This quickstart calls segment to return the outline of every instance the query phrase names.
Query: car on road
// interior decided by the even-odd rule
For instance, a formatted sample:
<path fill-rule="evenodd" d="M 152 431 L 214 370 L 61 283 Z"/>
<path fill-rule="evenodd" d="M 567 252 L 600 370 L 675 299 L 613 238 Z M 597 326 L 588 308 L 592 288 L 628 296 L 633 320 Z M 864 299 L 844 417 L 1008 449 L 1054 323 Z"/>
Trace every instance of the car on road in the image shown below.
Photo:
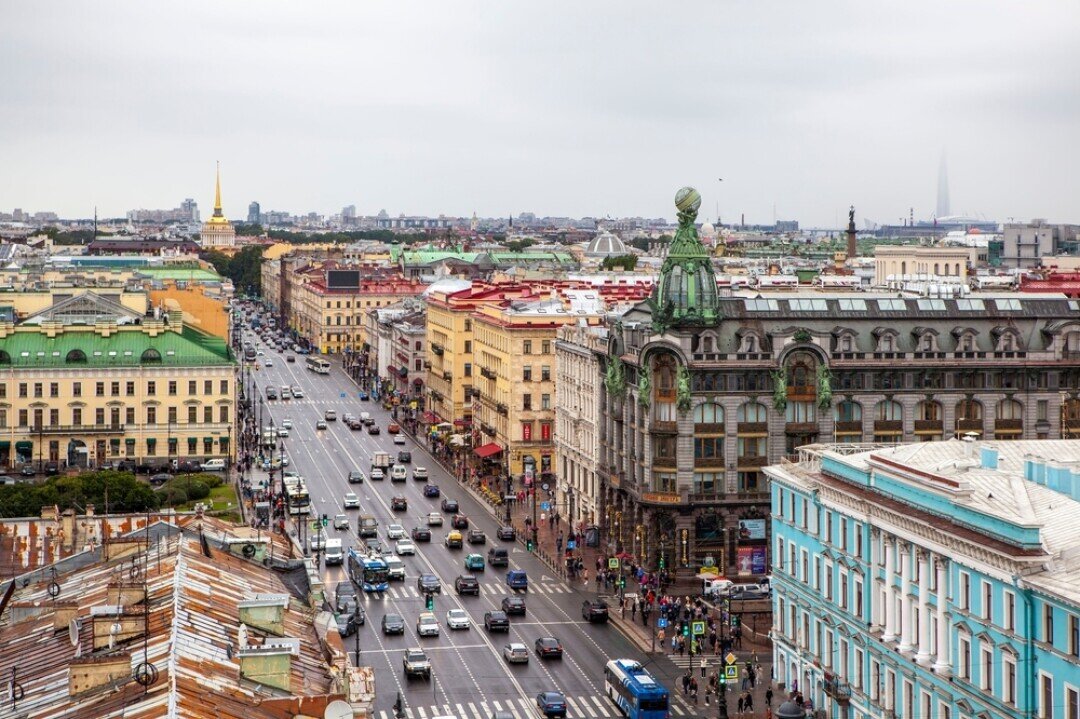
<path fill-rule="evenodd" d="M 482 555 L 475 553 L 469 553 L 464 560 L 464 566 L 466 570 L 473 571 L 485 571 L 485 563 Z"/>
<path fill-rule="evenodd" d="M 290 430 L 282 425 L 277 431 L 277 436 L 280 438 L 288 438 L 290 435 Z"/>
<path fill-rule="evenodd" d="M 290 354 L 291 355 L 287 355 L 286 360 L 289 363 L 295 363 L 295 356 Z"/>
<path fill-rule="evenodd" d="M 509 563 L 509 556 L 508 551 L 504 548 L 494 547 L 489 549 L 487 558 L 489 566 L 498 567 L 506 567 Z"/>
<path fill-rule="evenodd" d="M 486 534 L 481 530 L 477 528 L 470 529 L 467 535 L 467 540 L 469 544 L 486 544 Z"/>
<path fill-rule="evenodd" d="M 274 400 L 278 399 L 278 393 L 276 387 L 268 387 L 266 390 L 266 398 L 270 400 Z"/>
<path fill-rule="evenodd" d="M 394 511 L 407 511 L 408 507 L 407 499 L 404 496 L 396 495 L 391 498 L 391 509 Z"/>
<path fill-rule="evenodd" d="M 369 399 L 369 394 L 365 391 L 360 391 L 358 394 L 358 398 L 362 401 L 368 401 Z"/>
<path fill-rule="evenodd" d="M 304 398 L 304 393 L 302 389 L 299 385 L 294 385 L 291 389 L 292 394 L 294 398 Z"/>
<path fill-rule="evenodd" d="M 414 527 L 411 533 L 412 539 L 416 542 L 430 542 L 431 538 L 431 531 L 425 527 Z"/>
<path fill-rule="evenodd" d="M 282 427 L 286 429 L 293 429 L 293 423 L 290 418 L 285 418 L 282 422 Z"/>
<path fill-rule="evenodd" d="M 317 421 L 315 426 L 317 430 L 328 430 L 328 425 L 326 421 L 321 419 Z"/>
<path fill-rule="evenodd" d="M 529 657 L 527 647 L 523 643 L 517 642 L 512 642 L 505 645 L 503 649 L 503 654 L 504 658 L 507 662 L 512 664 L 517 663 L 528 663 Z"/>
<path fill-rule="evenodd" d="M 157 473 L 150 477 L 149 482 L 153 485 L 161 485 L 173 479 L 173 475 L 166 473 Z"/>
<path fill-rule="evenodd" d="M 405 555 L 414 556 L 416 553 L 416 548 L 413 540 L 406 538 L 398 539 L 395 546 L 396 551 L 399 556 L 407 556 Z"/>
<path fill-rule="evenodd" d="M 335 530 L 348 530 L 350 525 L 348 515 L 344 514 L 338 514 L 334 516 L 333 525 Z"/>
<path fill-rule="evenodd" d="M 480 595 L 480 588 L 478 580 L 473 575 L 458 575 L 455 579 L 454 584 L 456 593 L 463 595 L 466 594 Z"/>
<path fill-rule="evenodd" d="M 405 634 L 405 623 L 404 619 L 400 614 L 390 613 L 384 615 L 381 621 L 382 630 L 385 635 L 398 634 Z"/>
<path fill-rule="evenodd" d="M 565 717 L 567 713 L 566 699 L 563 693 L 558 691 L 546 691 L 538 694 L 536 698 L 537 709 L 546 717 Z"/>
<path fill-rule="evenodd" d="M 437 575 L 430 573 L 422 573 L 417 579 L 417 589 L 421 594 L 428 593 L 437 593 L 441 594 L 441 584 Z"/>
<path fill-rule="evenodd" d="M 441 633 L 437 618 L 433 612 L 422 612 L 418 617 L 416 624 L 416 629 L 417 635 L 421 637 L 428 636 L 437 636 Z"/>
<path fill-rule="evenodd" d="M 603 600 L 584 600 L 582 607 L 582 618 L 591 623 L 606 623 L 609 619 L 609 607 Z"/>
<path fill-rule="evenodd" d="M 222 471 L 226 468 L 226 463 L 224 459 L 216 458 L 218 459 L 211 459 L 201 464 L 200 469 L 205 472 L 212 471 Z"/>
<path fill-rule="evenodd" d="M 388 434 L 396 434 L 400 432 L 400 427 L 398 423 L 392 421 L 388 423 L 387 430 Z"/>
<path fill-rule="evenodd" d="M 501 631 L 509 633 L 510 621 L 504 611 L 498 610 L 484 612 L 484 623 L 485 629 L 489 632 Z"/>
<path fill-rule="evenodd" d="M 526 613 L 526 607 L 524 599 L 519 596 L 509 596 L 503 598 L 501 602 L 501 608 L 509 616 L 524 616 Z"/>
<path fill-rule="evenodd" d="M 379 426 L 376 424 L 371 424 L 368 428 L 369 435 L 379 435 L 381 431 Z"/>
<path fill-rule="evenodd" d="M 446 623 L 449 629 L 455 630 L 460 629 L 468 630 L 471 626 L 471 621 L 467 612 L 462 609 L 456 608 L 448 610 L 446 614 Z"/>
<path fill-rule="evenodd" d="M 329 421 L 337 421 L 337 414 L 335 410 L 331 409 L 327 409 L 324 413 L 324 420 Z"/>
<path fill-rule="evenodd" d="M 418 466 L 413 468 L 413 481 L 419 480 L 423 481 L 428 479 L 428 471 L 426 467 Z"/>
<path fill-rule="evenodd" d="M 462 530 L 468 528 L 469 523 L 467 516 L 460 514 L 454 514 L 451 519 L 451 526 L 456 529 Z"/>
<path fill-rule="evenodd" d="M 445 535 L 444 544 L 448 548 L 455 549 L 461 549 L 463 545 L 463 539 L 461 533 L 456 530 L 452 530 Z"/>
<path fill-rule="evenodd" d="M 355 585 L 349 579 L 338 583 L 335 589 L 335 601 L 334 608 L 335 612 L 350 614 L 362 611 L 362 607 L 359 602 Z"/>
<path fill-rule="evenodd" d="M 319 532 L 311 535 L 308 539 L 308 547 L 310 551 L 320 551 L 324 549 L 327 537 L 324 531 L 320 530 Z"/>
<path fill-rule="evenodd" d="M 292 398 L 292 393 L 290 388 L 286 386 L 287 387 L 282 387 L 281 392 L 281 400 L 288 400 Z"/>
<path fill-rule="evenodd" d="M 514 541 L 516 538 L 516 530 L 511 526 L 504 525 L 499 527 L 497 531 L 497 539 L 505 541 Z"/>
<path fill-rule="evenodd" d="M 390 524 L 387 528 L 387 537 L 390 539 L 402 539 L 407 537 L 407 533 L 402 524 Z"/>
<path fill-rule="evenodd" d="M 398 445 L 405 445 L 406 441 L 404 435 L 396 434 L 393 438 L 393 444 Z"/>
<path fill-rule="evenodd" d="M 346 509 L 360 509 L 360 502 L 358 496 L 353 492 L 346 492 L 343 498 L 343 507 Z"/>
<path fill-rule="evenodd" d="M 440 489 L 438 485 L 430 484 L 426 484 L 423 489 L 423 493 L 424 497 L 429 498 L 436 498 L 440 496 Z"/>
<path fill-rule="evenodd" d="M 428 514 L 426 519 L 428 526 L 443 526 L 443 518 L 441 514 L 437 512 L 432 512 Z"/>
<path fill-rule="evenodd" d="M 265 360 L 264 366 L 268 368 L 274 367 L 273 366 L 273 361 L 270 357 Z"/>
<path fill-rule="evenodd" d="M 398 462 L 402 464 L 407 464 L 411 463 L 411 452 L 403 450 L 398 452 Z"/>
<path fill-rule="evenodd" d="M 542 658 L 562 658 L 563 653 L 563 649 L 559 641 L 555 637 L 540 637 L 535 640 L 534 646 L 534 650 L 537 655 Z"/>
<path fill-rule="evenodd" d="M 391 469 L 391 482 L 404 482 L 407 478 L 407 468 L 400 464 L 396 464 Z"/>
<path fill-rule="evenodd" d="M 382 468 L 376 467 L 371 469 L 370 479 L 377 481 L 381 481 L 385 478 L 385 474 Z"/>
<path fill-rule="evenodd" d="M 365 478 L 365 474 L 360 470 L 351 470 L 347 476 L 347 480 L 350 484 L 354 484 L 363 483 Z"/>
<path fill-rule="evenodd" d="M 440 506 L 443 512 L 452 513 L 456 513 L 459 509 L 457 501 L 449 498 L 444 498 L 441 502 Z"/>
<path fill-rule="evenodd" d="M 506 573 L 506 584 L 510 589 L 528 591 L 528 582 L 526 570 L 512 569 Z"/>
<path fill-rule="evenodd" d="M 364 622 L 361 618 L 362 615 L 335 612 L 333 616 L 335 620 L 339 634 L 343 638 L 352 636 Z"/>
<path fill-rule="evenodd" d="M 376 535 L 365 539 L 363 543 L 368 554 L 381 555 L 388 551 Z"/>
<path fill-rule="evenodd" d="M 388 571 L 388 579 L 394 580 L 405 581 L 406 575 L 404 562 L 396 557 L 383 558 L 387 565 Z"/>
<path fill-rule="evenodd" d="M 407 649 L 403 659 L 404 672 L 407 680 L 418 675 L 430 681 L 431 671 L 431 664 L 425 653 L 419 648 Z"/>

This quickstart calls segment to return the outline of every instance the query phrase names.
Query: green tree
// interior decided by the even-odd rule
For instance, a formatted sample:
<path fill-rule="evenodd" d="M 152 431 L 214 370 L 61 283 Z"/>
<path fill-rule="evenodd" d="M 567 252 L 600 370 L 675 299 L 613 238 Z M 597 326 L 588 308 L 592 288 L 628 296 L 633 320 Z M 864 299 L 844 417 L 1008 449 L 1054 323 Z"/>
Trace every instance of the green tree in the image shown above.
<path fill-rule="evenodd" d="M 619 268 L 628 271 L 635 270 L 638 259 L 637 255 L 629 254 L 627 255 L 605 257 L 601 264 L 602 268 L 608 270 Z"/>
<path fill-rule="evenodd" d="M 527 248 L 537 244 L 537 241 L 532 239 L 522 239 L 520 240 L 514 240 L 506 243 L 506 247 L 513 252 L 524 252 Z"/>
<path fill-rule="evenodd" d="M 21 517 L 38 516 L 43 506 L 59 506 L 60 510 L 73 509 L 80 513 L 85 512 L 87 506 L 92 504 L 99 512 L 139 512 L 159 508 L 159 498 L 148 485 L 138 480 L 132 473 L 109 470 L 85 472 L 78 475 L 50 477 L 42 484 L 21 484 L 0 486 L 0 517 Z"/>

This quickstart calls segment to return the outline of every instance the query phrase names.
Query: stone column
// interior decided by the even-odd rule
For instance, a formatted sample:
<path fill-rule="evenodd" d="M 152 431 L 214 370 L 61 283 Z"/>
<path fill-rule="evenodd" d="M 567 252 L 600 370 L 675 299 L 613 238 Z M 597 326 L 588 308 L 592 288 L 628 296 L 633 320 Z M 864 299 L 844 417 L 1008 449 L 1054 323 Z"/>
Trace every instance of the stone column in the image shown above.
<path fill-rule="evenodd" d="M 883 574 L 884 578 L 886 599 L 885 616 L 885 629 L 882 641 L 889 642 L 897 640 L 895 608 L 895 591 L 893 577 L 895 562 L 896 538 L 889 536 L 882 536 L 885 543 L 885 564 Z"/>
<path fill-rule="evenodd" d="M 868 605 L 869 613 L 869 622 L 872 629 L 877 629 L 880 625 L 882 619 L 880 615 L 877 571 L 879 554 L 878 547 L 882 540 L 881 531 L 874 526 L 871 531 L 869 566 L 866 585 L 869 597 Z"/>
<path fill-rule="evenodd" d="M 918 586 L 918 630 L 916 662 L 923 665 L 929 664 L 931 658 L 930 645 L 930 613 L 928 604 L 930 580 L 929 554 L 920 548 L 917 552 L 918 570 L 917 576 Z"/>
<path fill-rule="evenodd" d="M 900 546 L 901 578 L 901 606 L 900 629 L 901 636 L 899 648 L 900 652 L 910 652 L 914 647 L 912 625 L 912 604 L 910 596 L 911 591 L 912 567 L 911 545 L 903 541 Z"/>
<path fill-rule="evenodd" d="M 937 650 L 936 659 L 933 665 L 933 670 L 937 673 L 947 674 L 951 672 L 951 658 L 950 635 L 946 613 L 948 590 L 948 561 L 938 556 L 936 560 L 937 586 L 936 611 L 937 617 Z"/>

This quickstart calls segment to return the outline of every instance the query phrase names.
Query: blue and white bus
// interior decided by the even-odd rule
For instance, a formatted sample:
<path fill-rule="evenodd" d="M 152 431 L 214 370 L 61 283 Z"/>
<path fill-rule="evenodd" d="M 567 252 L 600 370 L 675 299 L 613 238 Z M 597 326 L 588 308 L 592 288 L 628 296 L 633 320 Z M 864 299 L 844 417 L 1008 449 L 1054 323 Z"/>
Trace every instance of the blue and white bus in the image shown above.
<path fill-rule="evenodd" d="M 604 672 L 606 693 L 619 707 L 629 719 L 669 719 L 669 691 L 643 668 L 639 662 L 631 659 L 614 659 L 606 664 Z"/>
<path fill-rule="evenodd" d="M 352 582 L 366 592 L 377 592 L 381 593 L 387 591 L 389 579 L 389 568 L 387 562 L 380 557 L 371 555 L 362 555 L 354 548 L 350 548 L 347 561 L 347 572 Z"/>

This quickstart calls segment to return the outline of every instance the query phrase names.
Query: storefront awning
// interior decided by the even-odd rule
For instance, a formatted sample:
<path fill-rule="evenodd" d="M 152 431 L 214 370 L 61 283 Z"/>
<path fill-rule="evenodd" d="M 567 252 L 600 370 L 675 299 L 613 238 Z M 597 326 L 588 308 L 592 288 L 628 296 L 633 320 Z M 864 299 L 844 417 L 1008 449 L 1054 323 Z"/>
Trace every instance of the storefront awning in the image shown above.
<path fill-rule="evenodd" d="M 214 441 L 214 437 L 203 437 L 204 443 L 213 443 Z"/>
<path fill-rule="evenodd" d="M 434 413 L 430 412 L 424 412 L 422 415 L 422 422 L 429 424 L 434 424 L 438 423 L 439 419 Z"/>
<path fill-rule="evenodd" d="M 483 459 L 500 453 L 504 450 L 497 443 L 488 443 L 474 450 L 475 454 Z"/>
<path fill-rule="evenodd" d="M 156 438 L 151 437 L 146 440 L 148 446 L 154 446 L 156 443 Z"/>
<path fill-rule="evenodd" d="M 8 440 L 0 440 L 0 449 L 6 449 L 10 448 L 10 441 Z"/>
<path fill-rule="evenodd" d="M 16 441 L 15 446 L 16 450 L 27 450 L 32 449 L 33 445 L 33 441 Z"/>
<path fill-rule="evenodd" d="M 188 436 L 187 441 L 190 446 L 192 446 L 196 445 L 198 441 L 196 437 L 189 437 Z"/>
<path fill-rule="evenodd" d="M 125 444 L 128 445 L 135 445 L 136 443 L 136 439 L 134 438 L 125 438 Z"/>

